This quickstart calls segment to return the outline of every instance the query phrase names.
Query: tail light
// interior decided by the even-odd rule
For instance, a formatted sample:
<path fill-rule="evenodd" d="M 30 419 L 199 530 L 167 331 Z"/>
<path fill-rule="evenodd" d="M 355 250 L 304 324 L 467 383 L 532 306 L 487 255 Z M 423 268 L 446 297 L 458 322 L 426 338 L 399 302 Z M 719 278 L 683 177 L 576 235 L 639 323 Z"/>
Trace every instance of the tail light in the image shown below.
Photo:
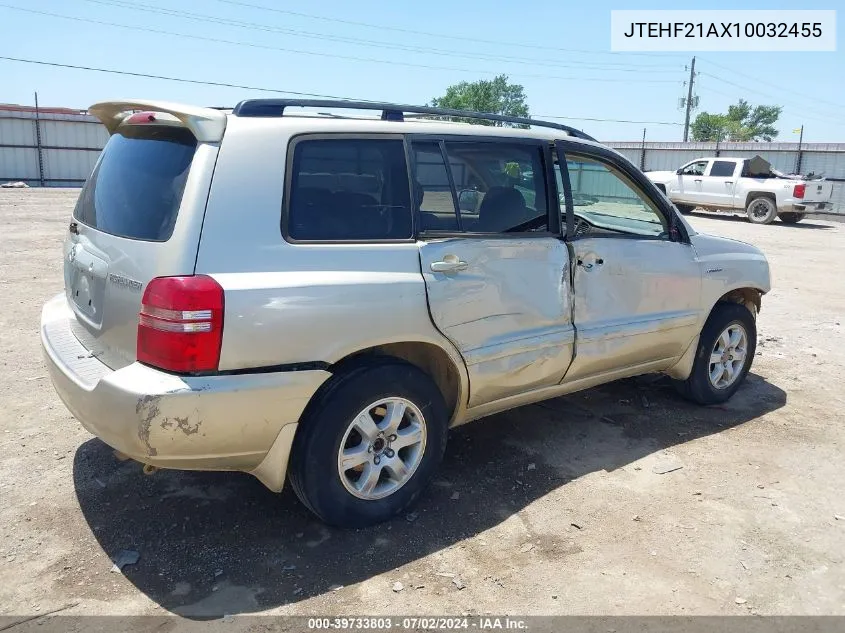
<path fill-rule="evenodd" d="M 163 277 L 155 278 L 149 282 L 143 296 L 137 333 L 137 361 L 176 373 L 189 373 L 218 370 L 223 329 L 224 290 L 213 278 L 202 275 L 191 276 Z"/>
<path fill-rule="evenodd" d="M 795 184 L 793 191 L 793 197 L 801 199 L 805 196 L 806 185 L 802 183 L 803 184 Z"/>
<path fill-rule="evenodd" d="M 125 123 L 135 124 L 154 123 L 156 122 L 156 118 L 155 113 L 151 112 L 139 112 L 131 115 L 125 119 Z"/>

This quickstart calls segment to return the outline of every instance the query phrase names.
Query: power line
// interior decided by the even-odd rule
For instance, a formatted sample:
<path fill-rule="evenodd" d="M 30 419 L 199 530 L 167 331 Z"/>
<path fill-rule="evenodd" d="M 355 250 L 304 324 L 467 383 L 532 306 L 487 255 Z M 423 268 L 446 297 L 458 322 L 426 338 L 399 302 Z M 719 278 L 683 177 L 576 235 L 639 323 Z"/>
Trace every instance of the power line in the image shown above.
<path fill-rule="evenodd" d="M 314 93 L 292 91 L 283 89 L 254 86 L 214 81 L 209 81 L 138 72 L 79 65 L 22 58 L 0 55 L 0 60 L 54 67 L 135 77 L 154 79 L 174 82 L 266 92 L 271 93 L 341 100 L 372 101 L 364 99 Z M 537 115 L 537 119 L 554 119 L 584 121 L 622 123 L 666 125 L 681 125 L 680 123 L 653 121 L 635 121 L 586 117 L 559 116 L 547 115 Z"/>
<path fill-rule="evenodd" d="M 772 83 L 736 70 L 728 66 L 709 60 L 705 59 L 705 64 L 711 64 L 724 70 L 728 71 L 737 75 L 769 86 L 775 88 L 780 92 L 789 92 L 801 98 L 806 98 L 806 96 L 785 86 Z M 845 108 L 845 105 L 825 100 L 814 95 L 813 100 L 826 103 L 837 108 Z"/>
<path fill-rule="evenodd" d="M 784 110 L 797 118 L 804 118 L 815 121 L 822 122 L 827 124 L 831 124 L 831 118 L 820 118 L 806 113 L 806 111 L 798 111 L 791 108 L 784 108 Z M 709 86 L 705 86 L 703 88 L 706 92 L 713 93 L 733 99 L 737 99 L 739 98 L 737 94 L 732 94 L 718 90 Z M 701 84 L 699 84 L 699 90 L 702 89 Z M 745 87 L 739 87 L 746 91 Z"/>
<path fill-rule="evenodd" d="M 788 102 L 782 98 L 756 89 L 750 89 L 746 86 L 733 82 L 707 72 L 700 72 L 699 74 L 709 77 L 718 81 L 741 89 L 746 92 L 773 99 Z M 808 108 L 803 104 L 798 105 L 793 102 L 793 107 L 800 108 L 803 112 L 809 110 L 818 116 L 825 117 L 829 119 L 835 119 L 840 116 L 825 112 L 816 108 Z"/>
<path fill-rule="evenodd" d="M 0 55 L 0 60 L 80 70 L 144 78 L 156 79 L 175 82 L 258 91 L 280 94 L 288 94 L 297 96 L 336 99 L 351 99 L 347 97 L 315 93 L 302 92 L 221 82 L 190 79 L 145 73 L 86 66 L 13 57 Z M 372 101 L 363 99 L 353 99 L 361 101 Z"/>
<path fill-rule="evenodd" d="M 725 84 L 740 88 L 748 92 L 769 98 L 783 100 L 781 97 L 763 91 L 759 89 L 748 88 L 748 86 L 736 83 L 714 74 L 702 71 L 698 74 L 709 77 Z"/>
<path fill-rule="evenodd" d="M 612 55 L 618 55 L 623 54 L 618 52 L 594 50 L 561 48 L 552 46 L 515 42 L 491 40 L 423 31 L 386 25 L 355 21 L 288 10 L 254 4 L 237 0 L 216 0 L 225 4 L 311 19 L 388 31 L 454 40 L 492 45 L 497 47 L 508 46 L 560 52 Z M 686 57 L 686 55 L 649 52 L 627 53 L 623 55 L 655 56 Z"/>
<path fill-rule="evenodd" d="M 737 98 L 737 95 L 721 91 L 706 85 L 703 87 L 707 91 L 713 93 L 733 99 Z M 699 89 L 701 89 L 701 83 L 699 83 Z"/>
<path fill-rule="evenodd" d="M 496 75 L 495 71 L 444 66 L 438 66 L 388 60 L 298 50 L 246 42 L 241 42 L 219 38 L 214 38 L 133 25 L 129 25 L 92 19 L 41 11 L 0 3 L 0 7 L 28 13 L 87 23 L 189 39 L 217 43 L 298 54 L 347 60 L 352 61 L 376 63 L 419 68 L 433 70 L 443 70 L 466 73 L 487 74 Z M 525 73 L 513 73 L 516 76 L 549 79 L 602 82 L 618 82 L 620 78 L 596 77 L 573 77 Z M 670 80 L 648 79 L 650 80 L 638 80 L 639 83 L 676 83 L 676 80 Z"/>
<path fill-rule="evenodd" d="M 784 108 L 784 110 L 799 118 L 805 118 L 816 121 L 827 123 L 831 123 L 831 118 L 820 118 L 807 114 L 805 110 L 796 111 L 791 107 L 789 108 Z M 739 97 L 736 93 L 732 94 L 718 90 L 708 85 L 704 86 L 705 91 L 713 93 L 733 99 L 738 99 Z M 730 84 L 745 91 L 747 91 L 746 87 L 736 84 Z M 699 89 L 701 89 L 701 85 L 699 83 Z"/>
<path fill-rule="evenodd" d="M 152 13 L 201 22 L 274 33 L 280 33 L 296 37 L 353 44 L 353 45 L 453 57 L 460 57 L 485 61 L 499 61 L 537 66 L 606 70 L 646 70 L 657 73 L 677 73 L 677 67 L 664 65 L 622 63 L 616 62 L 564 63 L 543 59 L 472 53 L 451 49 L 435 48 L 376 41 L 302 30 L 284 28 L 275 26 L 161 7 L 140 6 L 136 3 L 119 0 L 84 0 L 87 2 L 103 6 L 109 6 L 146 13 Z"/>
<path fill-rule="evenodd" d="M 583 117 L 551 116 L 553 115 L 535 115 L 539 119 L 552 119 L 569 120 L 584 121 L 607 122 L 619 123 L 640 124 L 664 125 L 679 126 L 683 126 L 683 123 L 676 122 L 654 121 L 626 120 Z"/>

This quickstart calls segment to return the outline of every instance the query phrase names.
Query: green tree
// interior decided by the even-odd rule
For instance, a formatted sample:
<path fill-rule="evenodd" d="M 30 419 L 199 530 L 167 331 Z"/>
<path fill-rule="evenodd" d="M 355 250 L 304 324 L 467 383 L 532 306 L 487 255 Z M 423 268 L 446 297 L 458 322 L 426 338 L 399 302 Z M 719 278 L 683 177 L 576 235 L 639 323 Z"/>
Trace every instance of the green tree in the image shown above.
<path fill-rule="evenodd" d="M 691 125 L 691 133 L 693 141 L 708 141 L 725 140 L 726 134 L 727 119 L 725 115 L 717 114 L 713 114 L 706 112 L 700 112 Z"/>
<path fill-rule="evenodd" d="M 480 80 L 473 82 L 463 82 L 450 86 L 442 97 L 434 98 L 431 102 L 432 106 L 437 107 L 507 115 L 521 117 L 529 117 L 529 109 L 526 103 L 526 96 L 522 85 L 508 83 L 508 78 L 505 74 L 496 76 L 493 80 Z M 454 120 L 493 126 L 528 127 L 523 125 L 516 125 L 495 121 L 459 118 L 454 118 Z"/>
<path fill-rule="evenodd" d="M 727 114 L 713 114 L 706 112 L 701 112 L 691 125 L 692 141 L 771 141 L 779 134 L 775 125 L 782 111 L 782 106 L 771 106 L 759 105 L 752 107 L 747 101 L 740 99 L 737 104 L 729 106 Z"/>

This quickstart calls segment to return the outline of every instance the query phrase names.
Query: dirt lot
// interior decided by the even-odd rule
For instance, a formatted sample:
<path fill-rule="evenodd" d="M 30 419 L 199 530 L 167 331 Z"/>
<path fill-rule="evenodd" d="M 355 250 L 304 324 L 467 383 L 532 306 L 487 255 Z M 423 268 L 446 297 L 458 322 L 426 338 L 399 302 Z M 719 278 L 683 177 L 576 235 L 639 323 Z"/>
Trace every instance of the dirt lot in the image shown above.
<path fill-rule="evenodd" d="M 764 249 L 772 265 L 774 289 L 762 302 L 759 351 L 747 383 L 728 405 L 703 409 L 680 400 L 662 380 L 648 376 L 508 412 L 453 431 L 442 473 L 414 514 L 369 530 L 330 530 L 311 517 L 288 489 L 279 497 L 246 474 L 162 472 L 147 478 L 133 462 L 120 462 L 69 415 L 53 391 L 41 359 L 37 328 L 42 302 L 62 289 L 60 246 L 76 193 L 72 191 L 0 191 L 0 218 L 4 230 L 0 278 L 5 307 L 0 318 L 3 372 L 0 384 L 0 615 L 32 615 L 63 607 L 71 614 L 184 614 L 192 617 L 264 611 L 282 614 L 484 614 L 845 614 L 845 414 L 845 325 L 845 224 L 809 219 L 796 226 L 753 226 L 739 219 L 692 216 L 696 229 L 753 242 Z M 121 550 L 137 550 L 139 561 L 111 574 L 111 561 Z M 684 467 L 663 475 L 652 469 L 670 459 Z"/>

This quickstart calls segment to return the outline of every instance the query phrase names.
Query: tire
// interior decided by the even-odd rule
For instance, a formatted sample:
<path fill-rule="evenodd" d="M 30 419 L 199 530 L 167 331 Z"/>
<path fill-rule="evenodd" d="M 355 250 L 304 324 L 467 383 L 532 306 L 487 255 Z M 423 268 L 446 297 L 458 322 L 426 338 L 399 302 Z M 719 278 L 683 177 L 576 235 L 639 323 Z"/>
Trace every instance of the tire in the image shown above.
<path fill-rule="evenodd" d="M 442 460 L 447 440 L 448 414 L 442 395 L 433 380 L 418 368 L 403 361 L 384 358 L 371 361 L 348 369 L 330 379 L 309 405 L 303 417 L 292 447 L 289 476 L 293 489 L 301 501 L 326 523 L 340 527 L 353 528 L 369 526 L 386 520 L 409 508 L 429 484 Z M 389 433 L 390 411 L 400 411 L 397 405 L 407 403 L 395 433 Z M 355 466 L 341 472 L 341 446 Z M 392 447 L 418 437 L 417 443 L 392 450 Z M 401 460 L 407 471 L 402 478 L 397 460 Z M 367 420 L 363 413 L 367 413 L 376 426 L 358 422 Z M 369 441 L 361 429 L 370 429 Z"/>
<path fill-rule="evenodd" d="M 758 196 L 751 199 L 748 204 L 746 210 L 746 214 L 750 222 L 757 224 L 771 224 L 777 216 L 777 208 L 774 201 L 770 198 L 766 196 Z"/>
<path fill-rule="evenodd" d="M 703 405 L 719 404 L 728 400 L 739 388 L 751 367 L 756 350 L 756 323 L 752 314 L 745 306 L 734 303 L 717 303 L 702 329 L 691 374 L 685 381 L 673 381 L 681 396 Z M 744 332 L 744 355 L 741 362 L 735 360 L 731 361 L 731 378 L 728 383 L 717 386 L 721 382 L 727 382 L 728 374 L 723 371 L 715 382 L 712 377 L 718 370 L 718 363 L 712 365 L 711 360 L 721 351 L 717 347 L 724 332 L 736 332 L 738 327 Z M 741 346 L 737 344 L 735 352 L 728 351 L 723 357 L 729 358 L 735 353 L 739 351 Z"/>
<path fill-rule="evenodd" d="M 787 213 L 782 213 L 778 216 L 782 223 L 787 224 L 795 224 L 799 222 L 805 218 L 805 214 L 801 213 L 791 212 L 785 212 Z"/>
<path fill-rule="evenodd" d="M 681 214 L 688 214 L 692 212 L 695 208 L 695 206 L 691 205 L 681 204 L 677 204 L 675 205 Z"/>

